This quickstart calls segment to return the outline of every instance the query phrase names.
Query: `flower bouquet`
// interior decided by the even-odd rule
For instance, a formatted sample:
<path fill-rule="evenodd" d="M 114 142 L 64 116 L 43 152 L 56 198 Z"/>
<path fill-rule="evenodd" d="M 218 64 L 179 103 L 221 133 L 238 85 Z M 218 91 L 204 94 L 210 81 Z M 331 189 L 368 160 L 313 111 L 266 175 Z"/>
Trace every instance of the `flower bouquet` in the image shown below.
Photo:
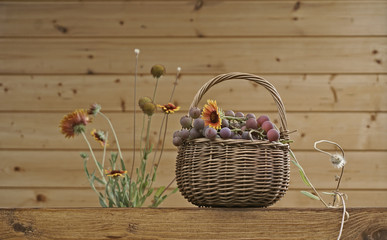
<path fill-rule="evenodd" d="M 61 120 L 60 129 L 66 138 L 72 138 L 78 135 L 83 137 L 90 151 L 91 157 L 94 163 L 95 170 L 91 172 L 88 165 L 90 159 L 89 155 L 85 153 L 81 153 L 84 163 L 84 170 L 91 187 L 98 196 L 99 202 L 102 207 L 141 207 L 149 197 L 154 196 L 149 207 L 157 207 L 170 195 L 176 192 L 177 188 L 167 193 L 168 190 L 174 180 L 167 186 L 156 188 L 153 185 L 156 180 L 157 171 L 162 157 L 169 115 L 179 110 L 179 107 L 171 103 L 181 69 L 177 68 L 176 80 L 168 103 L 164 105 L 160 105 L 156 104 L 156 93 L 159 80 L 165 73 L 165 67 L 159 64 L 152 66 L 151 73 L 156 80 L 152 97 L 140 97 L 138 104 L 143 113 L 143 121 L 140 139 L 140 165 L 135 169 L 136 151 L 136 105 L 137 99 L 136 94 L 137 72 L 138 59 L 140 50 L 135 49 L 136 61 L 136 67 L 134 83 L 133 130 L 133 149 L 132 164 L 129 170 L 125 165 L 125 161 L 116 132 L 110 119 L 102 112 L 100 104 L 92 104 L 88 110 L 84 109 L 80 109 L 68 114 Z M 106 160 L 109 132 L 107 131 L 94 129 L 90 132 L 91 136 L 99 143 L 103 149 L 102 159 L 98 160 L 95 154 L 86 134 L 87 126 L 92 123 L 92 118 L 101 117 L 107 121 L 117 146 L 117 152 L 112 152 L 108 161 Z M 163 138 L 160 153 L 158 145 L 154 148 L 150 140 L 150 131 L 152 118 L 157 108 L 161 109 L 164 114 L 161 123 L 158 142 Z M 153 157 L 149 171 L 149 158 L 153 152 Z M 143 145 L 144 133 L 145 135 L 145 142 L 143 147 Z"/>

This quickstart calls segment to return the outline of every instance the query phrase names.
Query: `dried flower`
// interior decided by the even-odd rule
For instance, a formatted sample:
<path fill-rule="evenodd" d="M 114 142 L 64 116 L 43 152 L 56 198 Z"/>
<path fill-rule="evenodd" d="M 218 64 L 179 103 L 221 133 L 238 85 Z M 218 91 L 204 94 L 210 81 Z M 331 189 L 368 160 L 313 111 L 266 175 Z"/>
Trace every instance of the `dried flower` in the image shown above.
<path fill-rule="evenodd" d="M 160 64 L 158 64 L 154 65 L 151 69 L 151 73 L 155 78 L 159 78 L 166 73 L 165 67 L 164 66 Z"/>
<path fill-rule="evenodd" d="M 94 139 L 100 143 L 102 147 L 106 146 L 107 144 L 107 137 L 104 131 L 100 130 L 93 129 L 91 132 L 91 134 L 94 138 Z"/>
<path fill-rule="evenodd" d="M 140 98 L 138 103 L 141 109 L 143 109 L 145 104 L 145 103 L 152 102 L 152 99 L 148 97 L 142 97 Z"/>
<path fill-rule="evenodd" d="M 330 159 L 332 164 L 335 168 L 339 168 L 339 169 L 343 167 L 346 163 L 346 161 L 342 155 L 338 154 L 332 154 Z"/>
<path fill-rule="evenodd" d="M 144 113 L 148 115 L 148 116 L 152 116 L 156 110 L 156 105 L 152 102 L 149 102 L 145 103 L 142 109 Z"/>
<path fill-rule="evenodd" d="M 60 123 L 61 133 L 65 135 L 66 138 L 74 137 L 77 134 L 79 134 L 85 131 L 85 126 L 92 121 L 91 120 L 85 109 L 78 109 L 73 112 L 68 114 L 62 119 Z"/>
<path fill-rule="evenodd" d="M 202 118 L 205 122 L 205 126 L 209 126 L 215 129 L 220 129 L 221 127 L 222 120 L 221 118 L 220 111 L 217 105 L 216 100 L 207 100 L 207 104 L 204 106 L 202 114 Z"/>
<path fill-rule="evenodd" d="M 121 170 L 105 170 L 105 172 L 106 176 L 113 177 L 123 177 L 123 175 L 127 173 L 126 169 L 125 171 Z"/>
<path fill-rule="evenodd" d="M 137 55 L 139 55 L 140 51 L 139 49 L 134 49 L 134 53 Z"/>
<path fill-rule="evenodd" d="M 156 105 L 161 108 L 165 114 L 168 114 L 173 113 L 179 110 L 180 108 L 180 106 L 175 106 L 174 104 L 170 103 L 163 105 Z"/>
<path fill-rule="evenodd" d="M 100 105 L 96 103 L 92 104 L 88 110 L 88 114 L 91 115 L 95 116 L 95 115 L 99 113 L 101 109 L 101 105 Z"/>

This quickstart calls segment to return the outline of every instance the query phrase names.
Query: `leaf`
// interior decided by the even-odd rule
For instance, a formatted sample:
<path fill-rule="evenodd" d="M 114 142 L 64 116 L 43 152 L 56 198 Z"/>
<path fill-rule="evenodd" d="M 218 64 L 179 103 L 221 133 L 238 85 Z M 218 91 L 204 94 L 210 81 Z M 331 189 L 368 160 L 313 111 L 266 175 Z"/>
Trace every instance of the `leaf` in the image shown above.
<path fill-rule="evenodd" d="M 311 185 L 304 174 L 304 173 L 300 168 L 299 171 L 302 181 L 303 179 L 304 184 L 305 184 L 310 187 L 311 187 Z"/>
<path fill-rule="evenodd" d="M 125 163 L 124 163 L 123 159 L 119 159 L 121 160 L 121 167 L 123 171 L 126 171 Z"/>
<path fill-rule="evenodd" d="M 90 177 L 89 172 L 87 168 L 87 161 L 85 158 L 84 163 L 84 169 L 86 174 L 89 179 Z"/>
<path fill-rule="evenodd" d="M 176 193 L 178 190 L 177 186 L 171 193 L 172 194 Z"/>
<path fill-rule="evenodd" d="M 156 192 L 154 196 L 156 197 L 160 197 L 160 196 L 163 192 L 165 190 L 165 186 L 163 186 L 159 188 Z"/>
<path fill-rule="evenodd" d="M 100 196 L 99 197 L 99 202 L 102 207 L 107 208 L 108 207 L 105 202 L 103 198 Z"/>
<path fill-rule="evenodd" d="M 335 195 L 335 193 L 331 192 L 322 192 L 323 194 L 330 195 Z"/>
<path fill-rule="evenodd" d="M 317 196 L 309 192 L 305 191 L 300 191 L 301 193 L 312 199 L 316 200 L 320 200 L 321 199 Z"/>

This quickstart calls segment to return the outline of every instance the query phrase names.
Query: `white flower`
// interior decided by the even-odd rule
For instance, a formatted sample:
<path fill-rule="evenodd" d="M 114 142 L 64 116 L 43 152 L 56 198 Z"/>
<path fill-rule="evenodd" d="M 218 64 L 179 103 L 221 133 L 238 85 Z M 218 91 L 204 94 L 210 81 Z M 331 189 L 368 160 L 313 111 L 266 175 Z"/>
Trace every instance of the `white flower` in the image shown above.
<path fill-rule="evenodd" d="M 335 167 L 340 169 L 341 168 L 346 164 L 346 161 L 342 155 L 338 154 L 332 154 L 331 157 L 331 162 L 333 165 Z"/>
<path fill-rule="evenodd" d="M 138 54 L 139 56 L 140 50 L 136 48 L 135 50 L 134 48 L 134 52 L 137 56 Z"/>

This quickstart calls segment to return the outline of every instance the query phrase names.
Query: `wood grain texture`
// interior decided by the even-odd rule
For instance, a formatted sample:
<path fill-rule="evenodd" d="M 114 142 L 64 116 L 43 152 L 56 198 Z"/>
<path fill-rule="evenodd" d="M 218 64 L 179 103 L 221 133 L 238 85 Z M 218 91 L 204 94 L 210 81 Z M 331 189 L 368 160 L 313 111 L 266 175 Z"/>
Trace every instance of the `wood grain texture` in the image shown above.
<path fill-rule="evenodd" d="M 23 4 L 8 2 L 1 3 L 0 10 L 0 37 L 82 37 L 86 36 L 105 37 L 169 37 L 176 36 L 183 37 L 246 36 L 250 37 L 265 36 L 387 36 L 387 24 L 385 12 L 387 3 L 382 1 L 349 1 L 351 2 L 304 1 L 300 4 L 296 1 L 206 1 L 199 9 L 195 8 L 195 1 L 153 1 L 91 2 L 38 2 L 30 1 Z"/>
<path fill-rule="evenodd" d="M 134 72 L 134 56 L 133 49 L 137 48 L 141 49 L 140 73 L 148 73 L 152 66 L 157 63 L 163 63 L 167 69 L 175 69 L 179 66 L 188 74 L 214 74 L 234 71 L 245 72 L 278 73 L 387 73 L 386 63 L 387 59 L 387 42 L 385 37 L 352 37 L 330 38 L 325 37 L 313 38 L 292 37 L 286 38 L 159 38 L 155 39 L 143 38 L 116 39 L 88 38 L 64 39 L 51 38 L 23 39 L 0 39 L 0 73 L 5 74 L 117 74 L 128 74 Z"/>
<path fill-rule="evenodd" d="M 353 150 L 372 150 L 386 151 L 386 132 L 387 113 L 342 113 L 338 112 L 328 113 L 310 113 L 302 112 L 300 113 L 287 113 L 288 130 L 298 130 L 289 137 L 295 142 L 291 145 L 293 150 L 313 150 L 313 142 L 323 139 L 333 139 L 348 151 Z M 87 146 L 82 137 L 77 137 L 73 139 L 65 139 L 59 130 L 59 122 L 66 113 L 32 113 L 25 112 L 21 113 L 0 113 L 0 148 L 7 149 L 85 149 Z M 133 115 L 129 113 L 110 113 L 109 115 L 116 129 L 120 145 L 127 149 L 132 147 L 133 121 Z M 168 149 L 177 149 L 172 144 L 172 140 L 173 132 L 181 129 L 179 120 L 185 113 L 181 114 L 175 113 L 169 117 L 165 146 Z M 163 115 L 160 113 L 154 116 L 151 125 L 150 141 L 154 144 L 158 143 L 160 125 Z M 105 130 L 111 130 L 103 118 L 95 118 L 88 131 L 94 128 L 99 128 Z M 268 113 L 272 120 L 278 125 L 278 113 Z M 142 117 L 139 113 L 138 126 L 142 124 Z M 139 127 L 136 132 L 136 136 L 140 136 L 141 130 Z M 114 141 L 110 141 L 113 149 L 115 145 Z M 93 141 L 94 146 L 98 148 L 99 145 Z"/>
<path fill-rule="evenodd" d="M 133 98 L 134 76 L 116 75 L 109 75 L 103 76 L 99 75 L 47 76 L 38 75 L 24 76 L 0 75 L 0 111 L 40 111 L 44 112 L 59 111 L 71 111 L 77 108 L 86 108 L 92 103 L 98 101 L 102 106 L 104 111 L 133 111 Z M 387 111 L 387 74 L 351 75 L 299 75 L 262 75 L 276 87 L 282 98 L 287 111 L 374 111 Z M 203 99 L 212 98 L 221 101 L 222 105 L 240 111 L 272 111 L 276 110 L 275 104 L 270 95 L 264 88 L 246 81 L 229 81 L 210 89 Z M 183 73 L 178 82 L 173 101 L 181 107 L 181 111 L 187 112 L 195 94 L 205 82 L 211 79 L 214 75 L 187 75 Z M 168 75 L 162 78 L 158 87 L 157 102 L 161 104 L 168 102 L 176 76 Z M 149 73 L 138 77 L 137 88 L 137 96 L 148 96 L 152 94 L 155 82 Z M 166 69 L 172 74 L 175 69 Z"/>
<path fill-rule="evenodd" d="M 80 151 L 6 151 L 2 150 L 0 153 L 0 187 L 16 187 L 14 188 L 27 187 L 35 188 L 43 187 L 62 188 L 89 187 L 83 168 L 83 161 L 79 155 Z M 341 189 L 376 190 L 387 190 L 387 152 L 373 152 L 369 151 L 361 152 L 355 152 L 347 151 L 346 154 L 347 163 L 341 184 Z M 327 156 L 316 151 L 312 152 L 295 151 L 296 156 L 310 178 L 315 187 L 326 189 L 333 189 L 337 186 L 334 177 L 341 172 L 334 168 L 331 164 Z M 167 186 L 175 176 L 176 150 L 169 150 L 164 152 L 159 168 L 157 176 L 157 180 L 154 186 Z M 295 166 L 291 163 L 290 189 L 305 189 L 306 185 L 302 181 Z M 126 151 L 122 154 L 126 160 L 126 165 L 129 170 L 132 162 L 126 158 L 132 158 L 132 152 Z M 101 150 L 96 152 L 97 160 L 101 160 Z M 94 169 L 94 163 L 91 159 L 88 165 L 90 169 Z M 152 154 L 147 166 L 152 166 L 153 155 Z M 136 168 L 139 163 L 137 155 Z M 106 164 L 106 169 L 110 166 Z M 172 186 L 176 187 L 176 183 Z"/>
<path fill-rule="evenodd" d="M 324 209 L 97 209 L 89 208 L 86 209 L 0 209 L 0 233 L 4 239 L 127 239 L 258 239 L 333 239 L 337 237 L 340 223 L 341 209 L 332 210 Z M 361 239 L 382 239 L 386 236 L 387 218 L 386 208 L 349 208 L 350 219 L 345 223 L 342 239 L 356 240 Z M 303 227 L 295 228 L 295 224 Z"/>
<path fill-rule="evenodd" d="M 0 207 L 6 208 L 8 207 L 23 208 L 27 207 L 31 208 L 66 207 L 100 207 L 96 193 L 89 187 L 62 188 L 58 187 L 50 188 L 40 187 L 36 188 L 28 187 L 8 188 L 0 187 Z M 383 190 L 377 190 L 343 189 L 342 192 L 348 195 L 347 206 L 352 207 L 387 207 L 387 191 Z M 300 189 L 289 189 L 281 200 L 268 208 L 285 208 L 289 207 L 296 208 L 315 208 L 324 207 L 320 201 L 313 200 L 300 193 L 300 190 L 310 190 L 306 188 Z M 165 200 L 159 207 L 175 208 L 176 207 L 197 207 L 189 203 L 178 191 Z M 325 202 L 332 203 L 332 199 L 328 196 L 324 195 Z M 320 193 L 324 191 L 330 191 L 333 189 L 323 189 L 319 188 L 318 190 Z M 145 203 L 144 207 L 150 206 L 149 198 Z"/>

